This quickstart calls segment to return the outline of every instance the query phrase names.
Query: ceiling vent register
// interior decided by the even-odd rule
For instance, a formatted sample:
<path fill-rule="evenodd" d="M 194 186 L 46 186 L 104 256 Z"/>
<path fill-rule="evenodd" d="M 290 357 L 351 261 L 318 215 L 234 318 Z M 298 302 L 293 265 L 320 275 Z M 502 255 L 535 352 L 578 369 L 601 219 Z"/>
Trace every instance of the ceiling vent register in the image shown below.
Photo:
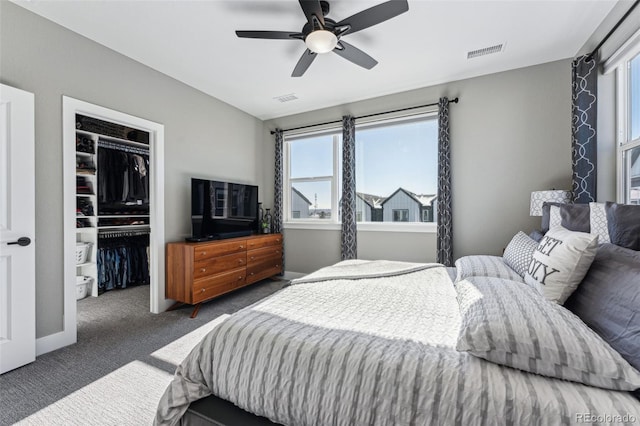
<path fill-rule="evenodd" d="M 502 52 L 504 44 L 502 43 L 496 45 L 475 50 L 467 52 L 467 59 L 470 59 L 491 54 Z"/>
<path fill-rule="evenodd" d="M 291 101 L 298 99 L 298 98 L 295 94 L 291 93 L 291 94 L 282 95 L 274 97 L 273 99 L 277 100 L 282 103 L 288 102 Z"/>

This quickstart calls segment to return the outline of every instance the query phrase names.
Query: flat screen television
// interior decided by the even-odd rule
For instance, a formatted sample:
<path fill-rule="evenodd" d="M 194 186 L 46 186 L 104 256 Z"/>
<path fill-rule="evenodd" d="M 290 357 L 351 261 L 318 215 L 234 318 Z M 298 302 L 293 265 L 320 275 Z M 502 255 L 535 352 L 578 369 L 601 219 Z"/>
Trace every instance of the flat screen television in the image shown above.
<path fill-rule="evenodd" d="M 192 236 L 189 240 L 194 241 L 221 239 L 249 235 L 258 231 L 259 214 L 258 209 L 258 186 L 219 181 L 191 178 L 191 202 Z"/>

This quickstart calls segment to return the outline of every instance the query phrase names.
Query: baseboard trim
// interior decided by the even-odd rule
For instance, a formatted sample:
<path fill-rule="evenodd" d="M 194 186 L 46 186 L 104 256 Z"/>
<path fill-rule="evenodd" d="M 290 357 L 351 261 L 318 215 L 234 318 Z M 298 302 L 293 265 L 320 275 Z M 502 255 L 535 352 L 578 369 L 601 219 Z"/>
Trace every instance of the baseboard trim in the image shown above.
<path fill-rule="evenodd" d="M 62 331 L 57 333 L 56 333 L 36 339 L 36 357 L 53 351 L 76 343 L 76 334 L 69 331 Z"/>

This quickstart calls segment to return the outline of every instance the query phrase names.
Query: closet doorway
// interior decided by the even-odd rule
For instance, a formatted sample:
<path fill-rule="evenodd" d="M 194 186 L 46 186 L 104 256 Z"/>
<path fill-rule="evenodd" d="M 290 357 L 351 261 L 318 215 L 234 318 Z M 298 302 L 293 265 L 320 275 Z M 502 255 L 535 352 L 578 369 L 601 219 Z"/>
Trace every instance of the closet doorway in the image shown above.
<path fill-rule="evenodd" d="M 165 300 L 164 231 L 164 125 L 72 98 L 63 96 L 64 216 L 65 283 L 64 288 L 64 336 L 51 346 L 61 347 L 77 342 L 77 304 L 82 296 L 99 298 L 104 292 L 139 285 L 149 285 L 149 304 L 151 313 L 161 313 L 171 304 Z M 56 348 L 52 347 L 42 353 Z"/>

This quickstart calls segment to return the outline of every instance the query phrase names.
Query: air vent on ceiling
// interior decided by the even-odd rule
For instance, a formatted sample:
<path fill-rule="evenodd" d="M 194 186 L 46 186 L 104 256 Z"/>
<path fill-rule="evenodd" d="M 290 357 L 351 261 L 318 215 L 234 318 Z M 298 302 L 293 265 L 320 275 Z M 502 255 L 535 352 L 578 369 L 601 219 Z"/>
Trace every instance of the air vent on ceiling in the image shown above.
<path fill-rule="evenodd" d="M 280 102 L 284 103 L 285 102 L 289 102 L 298 99 L 298 98 L 295 94 L 291 93 L 292 94 L 287 94 L 279 96 L 274 97 L 273 99 L 277 100 Z"/>
<path fill-rule="evenodd" d="M 503 49 L 504 44 L 502 43 L 496 45 L 475 50 L 467 52 L 467 59 L 471 59 L 477 57 L 501 52 Z"/>

